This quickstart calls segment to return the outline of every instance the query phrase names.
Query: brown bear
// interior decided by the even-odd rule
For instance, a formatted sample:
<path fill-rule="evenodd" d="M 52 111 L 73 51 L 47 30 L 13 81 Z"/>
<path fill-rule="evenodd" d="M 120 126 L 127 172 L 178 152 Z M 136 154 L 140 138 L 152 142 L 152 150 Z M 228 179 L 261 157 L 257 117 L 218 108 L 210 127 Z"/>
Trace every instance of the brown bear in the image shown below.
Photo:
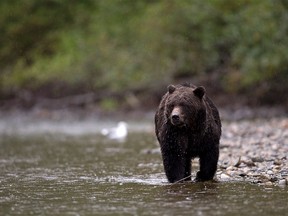
<path fill-rule="evenodd" d="M 206 94 L 204 86 L 197 87 L 191 84 L 183 84 L 181 85 L 169 85 L 167 93 L 163 96 L 155 116 L 155 130 L 157 138 L 160 144 L 164 168 L 168 181 L 172 183 L 184 180 L 191 180 L 191 158 L 200 157 L 200 171 L 197 172 L 196 181 L 205 181 L 213 179 L 217 168 L 219 153 L 219 142 L 221 134 L 221 123 L 218 110 Z"/>

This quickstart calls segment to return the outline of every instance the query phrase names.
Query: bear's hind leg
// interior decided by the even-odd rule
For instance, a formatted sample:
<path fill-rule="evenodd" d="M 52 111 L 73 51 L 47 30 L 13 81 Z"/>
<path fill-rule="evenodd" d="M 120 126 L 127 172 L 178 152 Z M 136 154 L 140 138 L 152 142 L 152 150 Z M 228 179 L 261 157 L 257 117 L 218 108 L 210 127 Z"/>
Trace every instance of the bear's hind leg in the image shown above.
<path fill-rule="evenodd" d="M 185 172 L 184 176 L 185 174 L 184 179 L 185 177 L 184 181 L 191 181 L 191 159 L 189 158 L 187 158 L 185 165 Z"/>

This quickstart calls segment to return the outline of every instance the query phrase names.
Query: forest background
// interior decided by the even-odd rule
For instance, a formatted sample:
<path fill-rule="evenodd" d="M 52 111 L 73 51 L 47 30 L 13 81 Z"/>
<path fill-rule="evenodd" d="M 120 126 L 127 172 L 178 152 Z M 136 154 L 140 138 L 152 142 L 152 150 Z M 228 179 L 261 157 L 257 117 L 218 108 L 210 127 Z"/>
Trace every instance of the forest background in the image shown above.
<path fill-rule="evenodd" d="M 6 109 L 12 106 L 29 109 L 36 106 L 57 107 L 84 107 L 95 106 L 103 110 L 132 109 L 150 109 L 157 104 L 168 84 L 173 83 L 191 82 L 197 85 L 204 85 L 209 93 L 220 105 L 243 104 L 254 106 L 277 105 L 288 107 L 288 0 L 239 0 L 235 1 L 223 0 L 90 0 L 83 1 L 70 0 L 0 0 L 0 108 Z"/>

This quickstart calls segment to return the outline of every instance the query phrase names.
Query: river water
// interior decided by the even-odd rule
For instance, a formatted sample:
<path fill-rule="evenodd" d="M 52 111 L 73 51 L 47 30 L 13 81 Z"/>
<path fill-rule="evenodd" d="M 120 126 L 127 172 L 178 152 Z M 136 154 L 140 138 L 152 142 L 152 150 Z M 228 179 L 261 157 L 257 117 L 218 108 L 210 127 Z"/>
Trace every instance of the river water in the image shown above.
<path fill-rule="evenodd" d="M 13 127 L 6 131 L 1 130 L 0 141 L 0 215 L 7 215 L 202 215 L 288 215 L 288 187 L 267 187 L 254 185 L 246 182 L 233 181 L 229 182 L 210 182 L 200 183 L 190 182 L 175 184 L 168 184 L 163 171 L 161 157 L 153 131 L 153 126 L 148 124 L 137 129 L 137 125 L 130 127 L 128 137 L 122 142 L 111 140 L 101 135 L 97 130 L 75 135 L 67 133 L 59 128 L 47 131 L 34 127 L 34 133 L 29 132 L 31 128 L 27 125 L 26 132 L 20 131 L 13 133 Z M 70 125 L 70 132 L 74 127 Z"/>

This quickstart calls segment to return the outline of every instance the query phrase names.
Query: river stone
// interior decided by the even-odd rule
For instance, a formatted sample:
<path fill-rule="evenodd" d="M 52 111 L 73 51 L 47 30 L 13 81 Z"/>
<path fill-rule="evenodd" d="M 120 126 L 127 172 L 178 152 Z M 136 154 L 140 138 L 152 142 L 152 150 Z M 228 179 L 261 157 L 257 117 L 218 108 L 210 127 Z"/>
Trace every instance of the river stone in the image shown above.
<path fill-rule="evenodd" d="M 282 186 L 285 186 L 287 183 L 285 179 L 280 179 L 282 180 L 279 180 L 278 184 Z"/>
<path fill-rule="evenodd" d="M 275 160 L 274 163 L 274 165 L 282 165 L 282 161 L 280 160 Z"/>
<path fill-rule="evenodd" d="M 226 168 L 227 171 L 231 171 L 236 169 L 235 168 L 234 166 L 230 166 Z"/>
<path fill-rule="evenodd" d="M 273 186 L 273 183 L 269 181 L 265 183 L 265 186 Z"/>
<path fill-rule="evenodd" d="M 224 173 L 223 172 L 220 176 L 221 180 L 227 181 L 231 179 L 232 178 L 228 175 Z"/>
<path fill-rule="evenodd" d="M 275 176 L 270 179 L 271 182 L 275 182 L 278 181 L 278 178 Z"/>
<path fill-rule="evenodd" d="M 269 175 L 273 175 L 275 173 L 271 170 L 268 170 L 267 173 Z"/>
<path fill-rule="evenodd" d="M 260 157 L 255 157 L 251 158 L 252 162 L 256 162 L 260 163 L 264 162 L 264 158 Z"/>

